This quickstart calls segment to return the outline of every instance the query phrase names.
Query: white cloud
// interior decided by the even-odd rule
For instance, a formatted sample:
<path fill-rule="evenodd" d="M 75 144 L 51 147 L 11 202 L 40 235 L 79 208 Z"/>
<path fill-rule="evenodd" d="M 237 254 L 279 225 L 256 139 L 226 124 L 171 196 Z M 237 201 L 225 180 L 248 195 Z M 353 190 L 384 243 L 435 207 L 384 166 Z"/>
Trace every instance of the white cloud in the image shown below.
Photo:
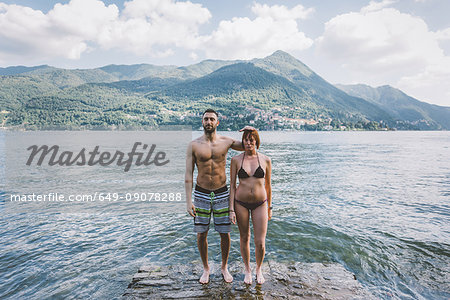
<path fill-rule="evenodd" d="M 380 2 L 372 1 L 370 1 L 368 5 L 362 8 L 361 11 L 363 13 L 367 13 L 372 11 L 376 11 L 381 9 L 385 7 L 387 7 L 396 2 L 397 1 L 389 0 L 384 0 Z"/>
<path fill-rule="evenodd" d="M 431 88 L 438 90 L 448 90 L 448 78 L 450 74 L 450 68 L 441 67 L 447 65 L 449 57 L 445 55 L 438 41 L 449 38 L 449 29 L 438 32 L 430 31 L 426 23 L 421 18 L 400 12 L 396 9 L 386 7 L 392 2 L 386 1 L 376 3 L 371 1 L 369 5 L 362 8 L 360 12 L 353 12 L 339 15 L 326 22 L 323 35 L 316 40 L 317 49 L 321 55 L 325 55 L 333 61 L 338 63 L 347 70 L 346 75 L 348 82 L 356 80 L 374 85 L 386 83 L 405 88 L 407 93 L 422 95 Z M 424 92 L 418 93 L 419 89 Z"/>
<path fill-rule="evenodd" d="M 205 23 L 211 18 L 211 14 L 208 9 L 204 8 L 199 4 L 194 4 L 190 2 L 175 2 L 172 0 L 135 0 L 125 3 L 125 8 L 122 15 L 129 21 L 120 23 L 118 30 L 121 34 L 118 40 L 115 36 L 113 40 L 116 46 L 120 45 L 122 40 L 130 42 L 128 50 L 140 52 L 145 51 L 154 44 L 165 45 L 173 45 L 190 49 L 196 48 L 199 42 L 198 37 L 198 30 L 200 25 Z M 131 32 L 132 38 L 128 39 Z"/>
<path fill-rule="evenodd" d="M 191 52 L 189 55 L 190 58 L 195 61 L 196 60 L 198 59 L 198 54 L 194 52 Z"/>
<path fill-rule="evenodd" d="M 28 62 L 49 60 L 59 57 L 70 59 L 79 59 L 86 52 L 98 50 L 117 49 L 141 56 L 166 57 L 174 54 L 177 48 L 190 51 L 197 51 L 193 57 L 201 51 L 211 58 L 230 59 L 246 59 L 268 55 L 279 49 L 292 52 L 307 49 L 313 44 L 313 40 L 307 37 L 299 30 L 297 21 L 310 17 L 314 13 L 314 8 L 306 8 L 300 5 L 291 8 L 281 5 L 270 5 L 254 3 L 251 9 L 256 17 L 252 19 L 245 17 L 221 21 L 216 29 L 211 34 L 199 35 L 199 27 L 211 19 L 211 14 L 207 8 L 189 1 L 161 0 L 133 0 L 125 2 L 122 12 L 115 4 L 107 5 L 101 0 L 72 0 L 66 4 L 57 3 L 47 14 L 24 6 L 0 4 L 0 63 L 4 64 L 10 60 Z"/>
<path fill-rule="evenodd" d="M 208 21 L 211 16 L 210 12 L 199 4 L 194 4 L 190 2 L 176 2 L 172 0 L 133 0 L 125 3 L 125 9 L 120 13 L 116 5 L 112 4 L 107 6 L 100 0 L 72 0 L 66 4 L 57 4 L 47 14 L 24 6 L 0 4 L 0 62 L 5 62 L 11 59 L 17 58 L 25 60 L 36 57 L 43 58 L 60 57 L 72 59 L 78 59 L 85 52 L 100 47 L 104 49 L 117 48 L 141 55 L 160 57 L 168 56 L 174 53 L 170 48 L 161 51 L 153 50 L 157 46 L 194 48 L 198 46 L 198 29 L 200 25 Z"/>
<path fill-rule="evenodd" d="M 435 36 L 437 40 L 450 40 L 450 28 L 448 28 L 446 29 L 437 31 Z"/>
<path fill-rule="evenodd" d="M 35 57 L 46 57 L 59 56 L 71 59 L 78 59 L 82 53 L 88 50 L 88 42 L 95 40 L 99 31 L 103 30 L 104 26 L 113 19 L 117 17 L 117 8 L 114 4 L 107 7 L 100 1 L 91 1 L 73 0 L 67 5 L 56 4 L 54 8 L 45 15 L 40 11 L 26 7 L 17 5 L 7 5 L 0 2 L 0 39 L 2 42 L 0 48 L 0 61 L 9 59 L 18 56 L 25 59 Z M 10 49 L 21 49 L 17 52 Z"/>
<path fill-rule="evenodd" d="M 250 19 L 246 17 L 236 18 L 229 20 L 221 21 L 218 27 L 211 35 L 204 37 L 204 49 L 208 57 L 224 59 L 247 59 L 265 56 L 270 54 L 277 50 L 292 51 L 303 50 L 309 48 L 313 44 L 313 40 L 305 36 L 305 33 L 299 31 L 297 21 L 299 19 L 303 19 L 310 15 L 313 11 L 312 9 L 306 9 L 299 5 L 291 9 L 280 5 L 269 6 L 256 3 L 252 6 L 252 11 L 256 14 L 256 18 Z"/>
<path fill-rule="evenodd" d="M 283 5 L 278 5 L 268 6 L 267 4 L 263 4 L 255 3 L 252 8 L 252 12 L 256 15 L 263 18 L 267 17 L 276 20 L 288 20 L 305 19 L 311 16 L 314 12 L 314 8 L 309 8 L 307 9 L 301 5 L 298 5 L 290 9 Z"/>
<path fill-rule="evenodd" d="M 421 73 L 404 76 L 397 82 L 397 87 L 405 91 L 408 91 L 408 94 L 422 101 L 430 102 L 445 106 L 450 106 L 450 90 L 449 86 L 450 78 L 450 57 L 445 57 L 437 64 L 428 65 Z"/>

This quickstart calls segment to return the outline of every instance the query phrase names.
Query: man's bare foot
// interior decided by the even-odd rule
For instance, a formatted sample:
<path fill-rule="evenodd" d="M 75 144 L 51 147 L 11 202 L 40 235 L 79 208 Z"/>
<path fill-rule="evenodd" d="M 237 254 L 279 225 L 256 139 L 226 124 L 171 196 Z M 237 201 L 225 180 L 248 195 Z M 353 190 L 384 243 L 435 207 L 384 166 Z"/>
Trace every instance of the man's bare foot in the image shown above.
<path fill-rule="evenodd" d="M 252 284 L 252 278 L 251 271 L 245 271 L 244 274 L 245 275 L 244 279 L 244 283 L 247 284 Z"/>
<path fill-rule="evenodd" d="M 210 273 L 208 272 L 210 272 L 209 268 L 204 268 L 204 271 L 200 279 L 199 278 L 199 282 L 203 284 L 207 284 L 209 281 L 209 277 Z"/>
<path fill-rule="evenodd" d="M 231 283 L 233 281 L 233 277 L 232 276 L 229 272 L 227 267 L 223 268 L 221 270 L 223 277 L 224 281 L 228 283 Z"/>
<path fill-rule="evenodd" d="M 263 284 L 265 281 L 265 279 L 262 273 L 262 272 L 261 268 L 259 271 L 256 271 L 256 278 L 257 284 Z"/>

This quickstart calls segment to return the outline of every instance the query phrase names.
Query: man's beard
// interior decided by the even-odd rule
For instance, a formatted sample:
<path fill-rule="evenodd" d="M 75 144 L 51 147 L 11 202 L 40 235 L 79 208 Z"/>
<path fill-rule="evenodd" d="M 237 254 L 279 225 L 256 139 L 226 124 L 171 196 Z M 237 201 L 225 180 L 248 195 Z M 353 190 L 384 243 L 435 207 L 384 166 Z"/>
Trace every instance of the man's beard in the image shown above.
<path fill-rule="evenodd" d="M 205 134 L 206 133 L 211 133 L 215 132 L 216 128 L 213 126 L 212 125 L 209 129 L 205 126 L 203 126 Z"/>

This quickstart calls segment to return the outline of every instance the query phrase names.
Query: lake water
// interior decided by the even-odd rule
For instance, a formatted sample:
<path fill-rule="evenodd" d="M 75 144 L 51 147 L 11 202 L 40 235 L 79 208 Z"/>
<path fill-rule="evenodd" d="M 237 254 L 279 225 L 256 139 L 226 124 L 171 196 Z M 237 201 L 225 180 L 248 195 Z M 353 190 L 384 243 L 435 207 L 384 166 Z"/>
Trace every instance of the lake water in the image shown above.
<path fill-rule="evenodd" d="M 266 245 L 266 259 L 279 261 L 324 262 L 337 262 L 356 275 L 357 279 L 376 297 L 384 299 L 450 299 L 450 132 L 261 132 L 261 152 L 271 157 L 273 162 L 273 218 L 269 223 Z M 2 202 L 0 206 L 0 299 L 78 298 L 105 299 L 120 298 L 139 266 L 151 262 L 163 264 L 178 264 L 199 259 L 195 236 L 192 232 L 192 221 L 185 212 L 185 202 L 169 203 L 155 203 L 132 207 L 118 203 L 90 211 L 68 211 L 39 206 L 26 210 L 12 210 L 5 194 L 15 191 L 2 185 Z M 173 175 L 158 178 L 157 189 L 183 193 L 183 169 Z M 212 230 L 209 239 L 210 260 L 216 267 L 220 262 L 219 235 Z M 106 172 L 101 175 L 104 180 L 87 187 L 86 182 L 70 187 L 77 190 L 110 188 L 114 174 Z M 233 227 L 230 260 L 240 260 L 238 229 Z M 223 133 L 239 139 L 239 133 Z M 21 178 L 18 186 L 26 184 L 28 179 Z M 2 134 L 1 151 L 5 151 L 4 138 Z M 237 152 L 231 150 L 227 161 Z M 134 187 L 129 184 L 119 192 Z M 193 132 L 193 137 L 200 136 L 200 132 Z M 3 158 L 2 173 L 6 169 Z"/>

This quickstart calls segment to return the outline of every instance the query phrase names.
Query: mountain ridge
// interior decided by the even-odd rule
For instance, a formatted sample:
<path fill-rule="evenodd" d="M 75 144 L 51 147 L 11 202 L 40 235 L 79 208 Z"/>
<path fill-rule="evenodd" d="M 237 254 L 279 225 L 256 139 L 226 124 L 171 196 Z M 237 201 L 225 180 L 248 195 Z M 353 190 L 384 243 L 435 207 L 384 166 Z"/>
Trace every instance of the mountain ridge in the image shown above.
<path fill-rule="evenodd" d="M 414 122 L 421 120 L 427 122 L 436 123 L 435 126 L 442 125 L 445 129 L 450 129 L 450 107 L 436 105 L 423 102 L 410 96 L 398 89 L 388 85 L 384 85 L 377 87 L 373 87 L 363 84 L 349 85 L 337 84 L 336 86 L 346 92 L 347 94 L 362 98 L 383 108 L 388 109 L 393 117 L 403 120 Z"/>
<path fill-rule="evenodd" d="M 386 97 L 395 94 L 382 89 L 374 90 L 369 87 L 358 90 L 332 85 L 305 64 L 288 53 L 279 50 L 266 57 L 242 61 L 205 60 L 188 66 L 159 66 L 147 64 L 125 65 L 109 65 L 98 68 L 67 70 L 46 66 L 9 68 L 7 72 L 26 72 L 0 77 L 0 108 L 4 111 L 10 110 L 22 115 L 16 118 L 16 125 L 21 124 L 41 123 L 38 117 L 32 117 L 31 123 L 27 121 L 27 115 L 43 114 L 44 107 L 40 108 L 47 101 L 56 102 L 49 107 L 57 108 L 59 117 L 64 119 L 64 102 L 89 113 L 89 122 L 99 122 L 107 126 L 112 118 L 118 118 L 127 123 L 123 118 L 144 120 L 148 123 L 146 112 L 156 116 L 151 124 L 176 123 L 194 123 L 194 116 L 206 107 L 217 107 L 235 127 L 240 120 L 235 119 L 235 110 L 248 111 L 248 121 L 257 122 L 264 127 L 264 119 L 268 124 L 267 129 L 288 125 L 294 128 L 302 128 L 305 119 L 313 119 L 323 128 L 329 127 L 336 128 L 340 126 L 362 128 L 370 123 L 370 128 L 390 126 L 400 129 L 450 129 L 450 124 L 445 120 L 450 118 L 450 112 L 445 108 L 431 106 L 397 91 L 396 105 L 391 106 Z M 113 117 L 103 118 L 110 112 L 115 112 Z M 5 124 L 9 121 L 6 115 L 2 117 Z M 26 106 L 33 99 L 34 105 Z M 129 113 L 141 115 L 130 117 Z M 92 106 L 92 110 L 87 107 L 86 103 Z M 6 70 L 0 68 L 0 74 Z"/>

